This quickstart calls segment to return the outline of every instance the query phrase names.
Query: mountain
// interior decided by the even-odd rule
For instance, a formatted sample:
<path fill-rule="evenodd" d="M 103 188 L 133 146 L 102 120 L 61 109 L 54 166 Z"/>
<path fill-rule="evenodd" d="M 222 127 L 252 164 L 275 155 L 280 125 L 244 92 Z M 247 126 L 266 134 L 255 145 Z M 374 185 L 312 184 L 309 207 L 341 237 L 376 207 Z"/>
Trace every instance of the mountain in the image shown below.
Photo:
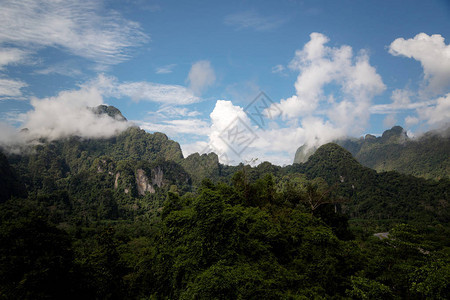
<path fill-rule="evenodd" d="M 0 152 L 0 203 L 4 202 L 13 196 L 17 197 L 21 197 L 26 196 L 25 187 L 19 179 L 15 171 L 11 167 L 5 155 Z"/>
<path fill-rule="evenodd" d="M 409 175 L 404 175 L 397 172 L 379 172 L 361 165 L 352 155 L 349 151 L 334 143 L 329 143 L 318 148 L 314 154 L 310 156 L 306 163 L 300 164 L 295 164 L 291 167 L 293 171 L 304 174 L 310 179 L 323 178 L 333 190 L 336 197 L 346 199 L 342 205 L 343 212 L 353 219 L 392 220 L 418 221 L 429 222 L 437 221 L 446 223 L 450 222 L 449 192 L 450 188 L 450 182 L 447 178 L 439 181 L 427 180 Z M 383 136 L 387 139 L 398 139 L 398 134 L 389 135 L 393 132 L 389 132 Z"/>
<path fill-rule="evenodd" d="M 77 136 L 51 141 L 41 140 L 39 144 L 32 146 L 19 154 L 9 154 L 1 159 L 3 175 L 2 189 L 6 200 L 12 195 L 19 195 L 11 182 L 17 182 L 11 170 L 16 170 L 24 184 L 22 191 L 27 191 L 44 199 L 49 198 L 50 203 L 71 201 L 71 207 L 80 212 L 84 210 L 88 220 L 96 220 L 100 215 L 116 216 L 142 213 L 150 206 L 156 209 L 160 208 L 169 189 L 184 192 L 191 191 L 193 185 L 198 186 L 203 178 L 218 180 L 226 166 L 219 164 L 217 155 L 213 153 L 200 155 L 196 153 L 184 158 L 179 144 L 162 133 L 149 133 L 135 126 L 131 126 L 120 134 L 109 138 L 88 139 Z M 127 120 L 116 107 L 102 105 L 91 109 L 96 113 L 125 122 Z M 102 211 L 105 206 L 114 207 L 115 213 Z M 61 198 L 62 192 L 67 194 Z"/>
<path fill-rule="evenodd" d="M 346 149 L 363 165 L 373 169 L 379 172 L 386 171 L 393 171 L 425 178 L 433 178 L 438 179 L 450 176 L 450 127 L 442 131 L 430 131 L 418 138 L 411 139 L 407 135 L 403 128 L 398 125 L 384 132 L 381 137 L 376 137 L 368 134 L 363 138 L 357 139 L 351 138 L 334 141 Z M 299 163 L 306 162 L 307 158 L 314 153 L 315 149 L 309 149 L 304 146 L 298 148 L 295 156 L 294 163 Z"/>
<path fill-rule="evenodd" d="M 93 112 L 99 115 L 107 115 L 117 120 L 122 121 L 127 121 L 127 120 L 122 114 L 120 111 L 120 110 L 113 106 L 101 105 L 99 105 L 99 106 L 91 108 Z"/>
<path fill-rule="evenodd" d="M 88 221 L 107 216 L 113 218 L 130 215 L 147 214 L 150 207 L 153 213 L 162 206 L 166 194 L 169 190 L 182 193 L 193 192 L 200 186 L 203 179 L 232 183 L 241 180 L 243 185 L 256 182 L 268 174 L 272 174 L 280 185 L 286 175 L 296 178 L 304 176 L 310 181 L 321 178 L 332 188 L 334 197 L 345 200 L 341 206 L 343 212 L 354 219 L 379 220 L 431 221 L 448 222 L 448 180 L 430 181 L 394 172 L 376 171 L 360 164 L 358 157 L 375 163 L 382 153 L 386 153 L 386 160 L 393 163 L 397 160 L 408 161 L 405 157 L 398 157 L 401 150 L 404 156 L 416 149 L 430 147 L 427 143 L 442 143 L 443 138 L 429 132 L 419 141 L 409 140 L 401 127 L 395 127 L 387 131 L 380 137 L 368 136 L 359 140 L 345 140 L 341 142 L 349 151 L 338 145 L 332 143 L 321 146 L 303 163 L 283 168 L 265 162 L 253 168 L 244 165 L 228 166 L 220 164 L 217 155 L 213 153 L 200 155 L 195 153 L 184 158 L 179 144 L 162 133 L 149 133 L 136 127 L 130 127 L 116 136 L 105 139 L 86 139 L 76 136 L 51 142 L 43 142 L 22 155 L 10 154 L 3 164 L 5 172 L 17 172 L 29 192 L 49 200 L 49 204 L 70 202 L 77 215 L 83 211 Z M 121 118 L 122 114 L 114 107 L 100 106 L 94 110 L 113 118 Z M 434 154 L 447 151 L 442 149 L 436 149 L 430 157 L 444 159 Z M 8 191 L 5 198 L 17 193 L 18 188 L 11 188 L 14 192 Z M 13 175 L 3 177 L 18 182 Z M 2 186 L 15 187 L 10 182 Z M 103 207 L 110 207 L 106 212 Z M 395 148 L 400 151 L 388 150 Z"/>

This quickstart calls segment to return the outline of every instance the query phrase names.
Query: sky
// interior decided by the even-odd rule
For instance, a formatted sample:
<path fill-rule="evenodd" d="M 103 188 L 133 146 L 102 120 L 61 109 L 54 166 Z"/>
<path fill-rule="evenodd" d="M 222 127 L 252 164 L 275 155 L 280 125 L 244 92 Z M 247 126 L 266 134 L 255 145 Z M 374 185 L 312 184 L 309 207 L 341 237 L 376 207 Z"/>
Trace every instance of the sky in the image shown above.
<path fill-rule="evenodd" d="M 361 137 L 368 133 L 378 135 L 395 125 L 403 126 L 410 137 L 416 137 L 426 131 L 448 125 L 450 118 L 450 6 L 449 0 L 407 1 L 352 0 L 286 1 L 210 1 L 80 0 L 0 1 L 0 145 L 10 149 L 40 137 L 52 140 L 77 135 L 87 138 L 108 138 L 134 124 L 149 132 L 162 132 L 180 144 L 185 157 L 196 152 L 202 153 L 215 152 L 223 164 L 269 161 L 278 165 L 291 164 L 297 148 L 304 144 L 312 148 L 342 137 Z M 100 104 L 113 105 L 128 119 L 128 123 L 95 114 L 89 108 Z M 27 127 L 26 137 L 18 131 Z"/>

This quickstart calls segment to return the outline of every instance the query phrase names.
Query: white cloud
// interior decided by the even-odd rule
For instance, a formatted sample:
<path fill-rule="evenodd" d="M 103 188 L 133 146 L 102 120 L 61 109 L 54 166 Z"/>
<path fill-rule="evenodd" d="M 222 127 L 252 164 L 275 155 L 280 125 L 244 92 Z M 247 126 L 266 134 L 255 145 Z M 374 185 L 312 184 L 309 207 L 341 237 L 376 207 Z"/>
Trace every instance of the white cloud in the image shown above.
<path fill-rule="evenodd" d="M 249 117 L 242 107 L 234 105 L 231 101 L 218 100 L 214 109 L 210 115 L 211 121 L 211 130 L 207 147 L 218 154 L 221 162 L 234 164 L 256 158 L 260 161 L 269 160 L 274 163 L 280 165 L 292 163 L 295 151 L 298 146 L 305 144 L 309 147 L 317 147 L 323 144 L 350 134 L 361 134 L 370 116 L 370 106 L 373 98 L 384 91 L 385 87 L 380 76 L 369 62 L 369 58 L 366 52 L 362 51 L 357 55 L 353 54 L 351 46 L 344 46 L 337 48 L 327 47 L 328 37 L 318 33 L 312 33 L 310 41 L 300 50 L 296 51 L 296 55 L 289 65 L 291 69 L 299 71 L 299 75 L 295 84 L 296 94 L 285 100 L 281 100 L 277 107 L 282 109 L 284 124 L 279 120 L 271 120 L 270 125 L 263 130 L 251 122 Z M 187 149 L 193 150 L 203 146 L 203 142 L 197 142 L 192 144 L 188 144 Z"/>
<path fill-rule="evenodd" d="M 33 138 L 45 137 L 50 140 L 76 135 L 87 138 L 103 138 L 112 136 L 126 129 L 130 124 L 126 122 L 118 121 L 106 115 L 97 115 L 93 111 L 87 107 L 94 107 L 103 104 L 103 99 L 99 90 L 94 87 L 87 88 L 83 87 L 78 90 L 73 90 L 60 92 L 57 96 L 43 99 L 32 98 L 30 103 L 34 108 L 26 114 L 26 120 L 22 127 L 29 129 L 28 137 Z"/>
<path fill-rule="evenodd" d="M 199 119 L 175 119 L 171 120 L 160 120 L 156 122 L 140 121 L 135 121 L 141 128 L 147 131 L 152 132 L 162 132 L 170 136 L 177 136 L 181 134 L 188 134 L 205 136 L 209 134 L 210 130 L 209 123 Z"/>
<path fill-rule="evenodd" d="M 400 106 L 394 103 L 373 105 L 369 108 L 369 112 L 373 114 L 389 114 L 401 111 L 409 110 L 418 109 L 432 105 L 436 103 L 436 100 L 426 100 L 428 101 L 414 102 Z"/>
<path fill-rule="evenodd" d="M 41 138 L 45 138 L 49 140 L 54 140 L 76 135 L 85 138 L 106 138 L 117 134 L 129 127 L 132 123 L 117 120 L 107 115 L 99 115 L 94 113 L 90 108 L 103 104 L 103 98 L 100 91 L 95 87 L 89 87 L 83 86 L 76 90 L 69 90 L 60 92 L 57 96 L 42 99 L 32 98 L 30 102 L 34 109 L 20 115 L 20 120 L 23 122 L 21 127 L 29 129 L 25 132 L 20 133 L 15 129 L 2 125 L 1 131 L 8 133 L 0 137 L 0 145 L 10 150 L 27 144 Z M 12 134 L 16 135 L 14 139 L 10 138 Z"/>
<path fill-rule="evenodd" d="M 446 124 L 450 122 L 450 92 L 444 96 L 437 99 L 435 104 L 437 105 L 424 108 L 418 111 L 419 118 L 426 121 L 429 125 L 433 125 L 435 127 L 441 126 Z"/>
<path fill-rule="evenodd" d="M 17 99 L 22 99 L 22 89 L 27 86 L 27 84 L 23 82 L 18 80 L 8 79 L 4 79 L 0 78 L 0 100 L 3 99 L 8 99 L 12 98 Z"/>
<path fill-rule="evenodd" d="M 20 1 L 2 1 L 0 13 L 1 24 L 0 29 L 0 44 L 8 44 L 12 45 L 38 48 L 43 47 L 60 47 L 75 55 L 89 59 L 102 64 L 116 64 L 128 58 L 127 49 L 141 44 L 148 41 L 148 36 L 142 32 L 139 24 L 125 19 L 116 11 L 106 11 L 101 5 L 101 1 L 80 0 L 59 1 L 45 0 L 24 0 Z"/>
<path fill-rule="evenodd" d="M 414 95 L 413 94 L 411 91 L 402 89 L 397 89 L 392 92 L 391 98 L 393 101 L 392 105 L 394 106 L 392 107 L 404 108 L 402 107 L 407 107 L 411 102 L 410 98 Z"/>
<path fill-rule="evenodd" d="M 194 95 L 185 87 L 177 85 L 170 85 L 147 82 L 127 82 L 118 85 L 114 94 L 119 97 L 124 96 L 130 97 L 134 101 L 150 101 L 167 104 L 177 104 L 181 105 L 194 103 L 199 101 L 200 99 Z"/>
<path fill-rule="evenodd" d="M 269 31 L 277 28 L 283 25 L 288 19 L 283 18 L 264 16 L 252 11 L 248 11 L 246 12 L 240 12 L 232 14 L 226 16 L 224 22 L 227 25 L 233 26 L 239 30 L 246 29 L 253 29 L 257 31 Z"/>
<path fill-rule="evenodd" d="M 208 142 L 204 141 L 194 141 L 196 142 L 182 144 L 180 145 L 183 153 L 183 156 L 186 157 L 194 153 L 204 154 L 212 152 L 215 152 L 208 148 Z M 206 150 L 211 150 L 209 151 Z"/>
<path fill-rule="evenodd" d="M 231 101 L 221 100 L 217 100 L 214 110 L 210 113 L 211 123 L 211 130 L 209 136 L 209 145 L 222 159 L 222 163 L 239 163 L 241 160 L 241 155 L 252 143 L 257 137 L 251 125 L 251 121 L 241 107 L 233 105 Z"/>
<path fill-rule="evenodd" d="M 189 82 L 189 86 L 195 95 L 200 95 L 206 88 L 210 86 L 214 83 L 216 78 L 214 70 L 211 65 L 210 61 L 202 60 L 204 61 L 199 61 L 193 64 L 189 72 L 187 80 Z"/>
<path fill-rule="evenodd" d="M 149 112 L 148 114 L 154 117 L 167 119 L 167 118 L 188 117 L 195 117 L 200 115 L 202 114 L 198 111 L 194 110 L 189 110 L 189 109 L 185 107 L 167 106 L 163 106 L 155 112 Z"/>
<path fill-rule="evenodd" d="M 325 35 L 318 33 L 312 33 L 310 41 L 300 50 L 296 51 L 295 56 L 288 66 L 293 70 L 298 70 L 299 74 L 295 83 L 296 94 L 286 99 L 282 99 L 278 105 L 282 112 L 283 119 L 295 124 L 301 119 L 302 128 L 306 130 L 303 140 L 310 146 L 330 141 L 344 135 L 356 135 L 361 134 L 367 124 L 370 114 L 369 109 L 373 98 L 384 91 L 385 87 L 380 76 L 369 62 L 369 57 L 365 51 L 361 51 L 355 56 L 351 47 L 346 45 L 336 48 L 325 46 L 330 41 Z M 315 124 L 321 130 L 315 130 L 310 123 Z"/>
<path fill-rule="evenodd" d="M 333 106 L 329 110 L 333 119 L 340 122 L 345 119 L 349 119 L 347 115 L 338 116 L 339 111 L 345 114 L 352 113 L 351 121 L 358 120 L 362 122 L 366 116 L 365 108 L 371 101 L 373 97 L 383 92 L 385 87 L 380 76 L 376 71 L 374 67 L 370 65 L 368 56 L 364 51 L 354 57 L 351 47 L 345 45 L 339 48 L 332 48 L 325 45 L 329 40 L 325 35 L 318 33 L 311 33 L 311 39 L 302 50 L 297 50 L 294 58 L 290 63 L 289 67 L 300 72 L 295 84 L 296 94 L 289 98 L 280 100 L 280 105 L 284 118 L 291 119 L 316 113 L 321 103 L 327 102 Z M 324 91 L 325 86 L 335 84 L 338 88 L 326 95 Z"/>
<path fill-rule="evenodd" d="M 76 63 L 72 61 L 68 61 L 64 62 L 44 67 L 46 68 L 36 70 L 34 73 L 43 75 L 56 74 L 62 75 L 65 76 L 74 77 L 82 75 L 82 71 Z"/>
<path fill-rule="evenodd" d="M 309 117 L 302 120 L 301 126 L 281 127 L 274 126 L 263 130 L 253 124 L 247 114 L 242 107 L 235 105 L 230 101 L 222 100 L 218 100 L 213 111 L 210 115 L 211 121 L 211 126 L 207 142 L 201 141 L 182 145 L 183 153 L 186 156 L 194 152 L 204 153 L 215 152 L 219 157 L 220 162 L 235 165 L 241 162 L 245 162 L 257 158 L 258 162 L 268 161 L 280 165 L 291 164 L 296 150 L 296 147 L 304 143 L 313 146 L 318 146 L 344 135 L 345 133 L 342 129 L 336 128 L 329 122 L 324 122 L 321 118 Z"/>
<path fill-rule="evenodd" d="M 175 68 L 176 64 L 170 64 L 168 65 L 167 65 L 160 67 L 157 68 L 155 73 L 158 74 L 168 74 L 173 72 L 173 68 Z"/>
<path fill-rule="evenodd" d="M 22 50 L 15 48 L 0 48 L 0 70 L 5 66 L 12 64 L 16 64 L 24 61 L 26 57 L 27 57 L 29 53 L 23 50 Z"/>
<path fill-rule="evenodd" d="M 150 101 L 165 104 L 186 105 L 201 101 L 201 99 L 193 94 L 190 90 L 183 86 L 177 85 L 169 85 L 143 81 L 139 82 L 119 82 L 116 78 L 111 76 L 99 75 L 96 79 L 88 84 L 94 86 L 100 90 L 104 96 L 117 98 L 128 97 L 137 102 L 142 101 Z"/>
<path fill-rule="evenodd" d="M 430 36 L 424 33 L 420 33 L 411 39 L 398 38 L 391 43 L 389 47 L 389 53 L 396 56 L 403 56 L 414 59 L 420 62 L 423 68 L 424 74 L 424 79 L 427 86 L 427 91 L 437 94 L 443 92 L 446 88 L 450 87 L 450 45 L 446 45 L 443 36 L 436 34 Z"/>

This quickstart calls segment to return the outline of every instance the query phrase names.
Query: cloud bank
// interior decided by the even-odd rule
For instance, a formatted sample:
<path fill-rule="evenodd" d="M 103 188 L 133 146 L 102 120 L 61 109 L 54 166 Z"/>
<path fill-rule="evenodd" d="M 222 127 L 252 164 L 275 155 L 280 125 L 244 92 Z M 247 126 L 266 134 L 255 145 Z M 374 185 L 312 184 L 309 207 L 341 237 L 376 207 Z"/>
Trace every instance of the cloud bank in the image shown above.
<path fill-rule="evenodd" d="M 83 138 L 106 138 L 120 133 L 131 125 L 129 122 L 117 120 L 105 114 L 101 115 L 95 114 L 91 108 L 104 103 L 101 92 L 95 87 L 81 87 L 77 90 L 66 91 L 60 92 L 57 96 L 42 99 L 32 98 L 30 102 L 33 108 L 23 116 L 24 120 L 22 127 L 28 129 L 22 132 L 3 123 L 0 124 L 0 146 L 9 151 L 13 151 L 21 148 L 29 143 L 33 143 L 42 138 L 51 141 L 72 136 L 79 136 Z"/>

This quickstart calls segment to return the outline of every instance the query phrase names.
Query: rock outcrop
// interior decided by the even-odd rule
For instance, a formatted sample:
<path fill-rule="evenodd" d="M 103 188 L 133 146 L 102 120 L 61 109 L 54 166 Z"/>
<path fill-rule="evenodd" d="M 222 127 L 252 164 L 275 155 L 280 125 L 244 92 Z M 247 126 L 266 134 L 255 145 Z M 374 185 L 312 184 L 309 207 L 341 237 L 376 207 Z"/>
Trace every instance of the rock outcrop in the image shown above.
<path fill-rule="evenodd" d="M 142 169 L 138 169 L 136 172 L 136 183 L 139 196 L 140 195 L 145 195 L 146 192 L 155 193 L 155 191 L 152 184 L 150 184 L 149 180 L 144 170 Z"/>

